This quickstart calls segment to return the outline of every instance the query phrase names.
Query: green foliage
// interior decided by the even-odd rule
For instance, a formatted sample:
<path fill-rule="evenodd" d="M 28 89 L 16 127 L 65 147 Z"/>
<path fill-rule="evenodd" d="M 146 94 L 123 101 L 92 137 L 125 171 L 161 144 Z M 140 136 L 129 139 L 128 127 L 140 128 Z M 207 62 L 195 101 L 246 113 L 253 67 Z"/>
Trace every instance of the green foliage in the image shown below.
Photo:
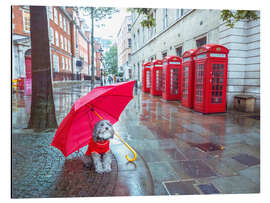
<path fill-rule="evenodd" d="M 141 25 L 144 27 L 151 28 L 149 27 L 154 27 L 156 25 L 155 20 L 153 16 L 153 10 L 155 9 L 151 8 L 128 8 L 130 9 L 126 9 L 130 12 L 135 12 L 139 14 L 140 15 L 144 15 L 145 19 L 141 22 Z"/>
<path fill-rule="evenodd" d="M 235 23 L 241 20 L 257 20 L 259 18 L 256 13 L 256 11 L 240 10 L 233 11 L 229 10 L 222 10 L 221 13 L 221 19 L 226 22 L 226 25 L 232 28 L 233 26 L 234 28 Z"/>
<path fill-rule="evenodd" d="M 221 19 L 227 23 L 226 25 L 230 27 L 232 27 L 236 24 L 235 23 L 241 20 L 256 20 L 259 18 L 256 13 L 256 11 L 240 10 L 233 11 L 229 10 L 222 10 L 221 13 Z M 135 12 L 139 14 L 140 15 L 144 15 L 145 19 L 141 22 L 141 25 L 144 27 L 153 27 L 156 25 L 155 20 L 153 16 L 153 9 L 151 8 L 129 8 L 128 11 L 131 12 Z"/>
<path fill-rule="evenodd" d="M 115 46 L 111 46 L 113 47 L 110 47 L 109 51 L 106 52 L 105 55 L 104 59 L 105 63 L 105 69 L 107 69 L 109 73 L 114 74 L 116 74 L 118 70 L 118 62 L 117 47 Z"/>

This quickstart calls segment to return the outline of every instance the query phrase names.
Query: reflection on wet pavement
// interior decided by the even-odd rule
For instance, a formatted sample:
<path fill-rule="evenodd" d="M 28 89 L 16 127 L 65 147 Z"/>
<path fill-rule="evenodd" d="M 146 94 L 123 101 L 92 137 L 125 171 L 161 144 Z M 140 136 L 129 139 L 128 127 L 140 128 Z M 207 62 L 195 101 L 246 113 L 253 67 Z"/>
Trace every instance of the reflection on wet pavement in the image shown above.
<path fill-rule="evenodd" d="M 258 193 L 260 189 L 260 121 L 240 113 L 232 112 L 220 114 L 204 115 L 182 107 L 179 102 L 167 102 L 158 97 L 154 97 L 135 89 L 133 99 L 122 113 L 119 120 L 114 126 L 119 135 L 131 145 L 138 153 L 138 159 L 133 163 L 128 163 L 125 157 L 126 153 L 132 158 L 131 152 L 115 137 L 110 144 L 117 163 L 118 177 L 115 181 L 115 190 L 110 195 L 120 196 L 135 195 L 201 194 L 230 193 Z M 46 178 L 54 173 L 59 175 L 65 167 L 65 161 L 60 152 L 52 147 L 48 147 L 54 135 L 47 132 L 46 137 L 32 134 L 28 131 L 21 132 L 23 128 L 26 128 L 30 113 L 31 103 L 31 96 L 24 96 L 23 93 L 12 94 L 12 111 L 13 147 L 12 156 L 14 182 L 13 187 L 14 194 L 24 191 L 25 197 L 38 196 L 49 197 L 52 193 L 44 195 L 47 187 L 57 183 Z M 91 88 L 87 83 L 54 87 L 54 99 L 58 125 L 69 111 L 76 100 L 89 92 Z M 30 161 L 23 168 L 20 164 L 27 161 L 33 152 L 29 149 L 40 146 L 33 159 L 39 164 L 43 164 L 37 172 L 33 174 L 29 171 L 31 167 Z M 34 190 L 39 196 L 29 192 L 25 187 L 34 181 L 34 177 L 40 177 L 40 183 L 45 181 L 44 187 L 39 186 Z M 76 156 L 80 157 L 84 152 L 84 148 L 79 152 L 74 154 L 66 160 L 73 160 Z M 219 150 L 214 150 L 215 145 L 225 147 Z M 198 146 L 211 146 L 206 151 Z M 81 196 L 87 196 L 86 191 Z M 44 171 L 49 170 L 43 177 Z M 32 146 L 26 150 L 25 146 Z M 29 133 L 33 136 L 28 138 Z"/>

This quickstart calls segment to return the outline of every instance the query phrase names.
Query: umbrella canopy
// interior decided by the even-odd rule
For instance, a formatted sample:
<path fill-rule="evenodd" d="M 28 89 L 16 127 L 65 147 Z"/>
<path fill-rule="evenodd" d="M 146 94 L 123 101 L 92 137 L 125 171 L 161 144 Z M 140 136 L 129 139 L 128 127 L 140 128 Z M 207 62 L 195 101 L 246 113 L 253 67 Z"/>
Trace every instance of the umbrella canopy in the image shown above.
<path fill-rule="evenodd" d="M 115 84 L 108 86 L 104 86 L 95 88 L 90 92 L 86 95 L 76 101 L 67 116 L 63 120 L 57 130 L 51 145 L 59 149 L 63 153 L 65 157 L 69 156 L 72 153 L 87 145 L 89 141 L 92 136 L 92 132 L 96 123 L 96 122 L 100 121 L 100 116 L 104 119 L 108 120 L 113 124 L 118 121 L 120 115 L 128 103 L 132 100 L 133 96 L 133 89 L 135 81 L 126 82 Z"/>

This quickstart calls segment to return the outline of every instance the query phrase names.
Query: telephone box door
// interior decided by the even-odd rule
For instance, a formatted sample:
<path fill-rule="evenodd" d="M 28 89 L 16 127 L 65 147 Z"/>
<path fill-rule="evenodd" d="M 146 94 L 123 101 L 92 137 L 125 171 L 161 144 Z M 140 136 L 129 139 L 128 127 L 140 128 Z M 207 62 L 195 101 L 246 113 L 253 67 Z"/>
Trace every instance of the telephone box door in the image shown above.
<path fill-rule="evenodd" d="M 209 80 L 209 85 L 207 85 L 206 92 L 207 96 L 206 107 L 205 107 L 207 112 L 218 112 L 225 111 L 222 109 L 226 109 L 226 100 L 227 74 L 226 62 L 224 61 L 217 61 L 209 63 L 209 77 L 208 82 Z"/>
<path fill-rule="evenodd" d="M 204 62 L 200 62 L 195 64 L 195 72 L 194 89 L 194 109 L 199 111 L 203 111 L 204 109 L 204 98 L 205 80 L 205 68 L 206 70 L 205 64 Z"/>

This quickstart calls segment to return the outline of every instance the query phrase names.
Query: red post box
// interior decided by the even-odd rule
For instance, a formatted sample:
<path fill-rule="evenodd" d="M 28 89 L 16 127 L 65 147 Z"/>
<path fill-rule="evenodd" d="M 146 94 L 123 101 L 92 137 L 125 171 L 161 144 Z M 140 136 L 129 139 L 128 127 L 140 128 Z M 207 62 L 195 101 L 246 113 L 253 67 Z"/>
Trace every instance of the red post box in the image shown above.
<path fill-rule="evenodd" d="M 227 80 L 228 56 L 229 51 L 226 47 L 216 44 L 206 44 L 196 50 L 195 55 L 195 70 L 194 93 L 194 110 L 204 113 L 211 113 L 226 112 L 226 102 Z"/>
<path fill-rule="evenodd" d="M 181 83 L 181 104 L 186 107 L 191 108 L 193 107 L 194 81 L 194 58 L 195 54 L 194 54 L 197 49 L 191 49 L 183 53 L 182 59 L 183 58 L 182 64 Z"/>
<path fill-rule="evenodd" d="M 170 57 L 165 57 L 163 60 L 163 72 L 162 94 L 162 98 L 166 100 L 179 100 L 180 98 L 180 80 L 181 72 L 182 60 L 180 57 L 176 56 L 168 56 Z"/>
<path fill-rule="evenodd" d="M 156 60 L 152 63 L 151 72 L 151 86 L 150 91 L 151 95 L 156 96 L 161 96 L 162 94 L 162 70 L 163 64 L 162 60 Z"/>
<path fill-rule="evenodd" d="M 150 62 L 146 62 L 148 63 L 143 64 L 142 77 L 142 91 L 145 92 L 150 92 L 151 72 L 151 67 L 152 63 Z"/>

